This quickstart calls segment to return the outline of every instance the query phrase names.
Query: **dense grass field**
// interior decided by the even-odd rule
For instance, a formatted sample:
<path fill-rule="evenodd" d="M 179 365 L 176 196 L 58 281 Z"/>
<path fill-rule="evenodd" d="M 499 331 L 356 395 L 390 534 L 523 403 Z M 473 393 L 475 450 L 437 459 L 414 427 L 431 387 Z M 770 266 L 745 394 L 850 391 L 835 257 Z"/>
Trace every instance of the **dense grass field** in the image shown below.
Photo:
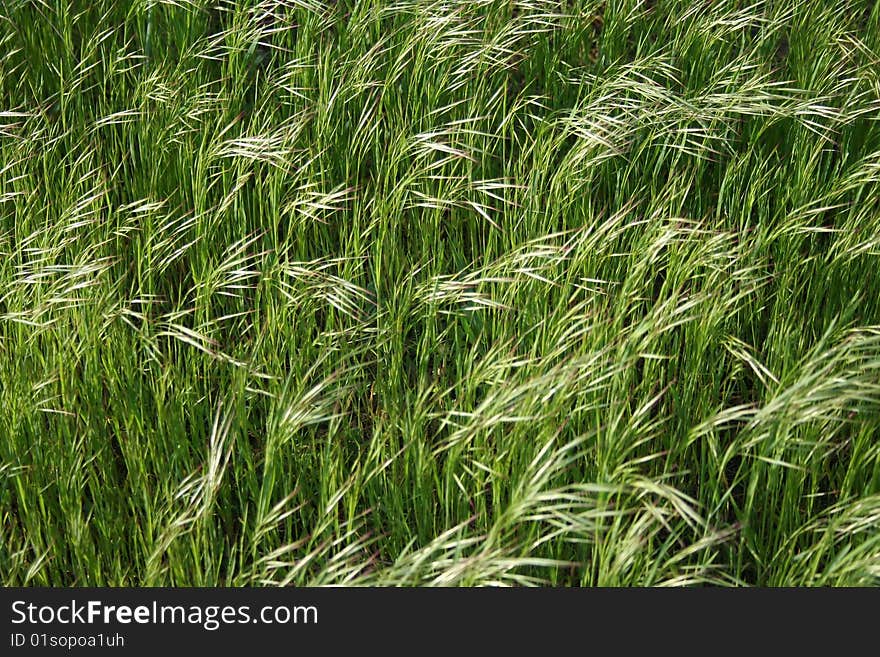
<path fill-rule="evenodd" d="M 880 3 L 854 0 L 681 1 L 329 0 L 0 0 L 0 582 L 7 585 L 222 585 L 329 584 L 438 585 L 878 585 L 880 569 Z"/>

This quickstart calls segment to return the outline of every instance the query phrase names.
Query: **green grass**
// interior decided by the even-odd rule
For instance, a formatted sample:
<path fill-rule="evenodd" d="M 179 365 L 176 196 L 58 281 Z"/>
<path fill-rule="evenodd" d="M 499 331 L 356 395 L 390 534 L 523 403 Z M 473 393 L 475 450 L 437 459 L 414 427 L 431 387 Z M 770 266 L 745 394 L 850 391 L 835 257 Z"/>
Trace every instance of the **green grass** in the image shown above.
<path fill-rule="evenodd" d="M 491 0 L 401 1 L 1 0 L 0 7 L 0 581 L 7 585 L 519 584 L 594 585 L 878 585 L 880 573 L 880 2 L 831 0 L 566 2 Z"/>

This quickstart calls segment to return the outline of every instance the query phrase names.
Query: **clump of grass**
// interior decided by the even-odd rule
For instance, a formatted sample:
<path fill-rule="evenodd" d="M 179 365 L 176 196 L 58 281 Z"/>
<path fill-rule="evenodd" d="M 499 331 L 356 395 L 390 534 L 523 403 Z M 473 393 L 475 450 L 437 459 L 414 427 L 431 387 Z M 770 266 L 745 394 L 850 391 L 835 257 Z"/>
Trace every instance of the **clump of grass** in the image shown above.
<path fill-rule="evenodd" d="M 554 584 L 559 585 L 876 585 L 880 576 L 880 205 L 880 5 L 868 2 L 714 2 L 429 0 L 327 3 L 320 0 L 76 2 L 0 2 L 0 572 L 6 585 Z"/>

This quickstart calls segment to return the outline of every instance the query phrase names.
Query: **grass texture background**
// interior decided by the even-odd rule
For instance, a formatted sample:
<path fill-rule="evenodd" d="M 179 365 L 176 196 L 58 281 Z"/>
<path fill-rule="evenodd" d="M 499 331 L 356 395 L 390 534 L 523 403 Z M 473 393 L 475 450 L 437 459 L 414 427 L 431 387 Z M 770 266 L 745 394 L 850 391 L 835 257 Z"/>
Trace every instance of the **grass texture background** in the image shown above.
<path fill-rule="evenodd" d="M 880 570 L 880 3 L 852 0 L 679 1 L 419 0 L 219 0 L 2 0 L 0 18 L 0 577 L 6 585 L 229 585 L 322 584 L 453 585 L 877 585 Z"/>

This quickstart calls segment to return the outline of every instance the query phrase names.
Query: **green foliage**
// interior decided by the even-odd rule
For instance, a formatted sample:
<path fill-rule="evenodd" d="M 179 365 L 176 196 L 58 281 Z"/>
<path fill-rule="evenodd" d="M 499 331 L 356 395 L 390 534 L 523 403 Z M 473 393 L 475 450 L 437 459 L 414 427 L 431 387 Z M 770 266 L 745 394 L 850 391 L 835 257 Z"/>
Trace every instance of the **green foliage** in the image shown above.
<path fill-rule="evenodd" d="M 877 585 L 880 571 L 880 4 L 866 1 L 779 1 L 321 0 L 2 0 L 0 14 L 0 570 L 6 585 L 542 584 L 571 585 Z"/>

